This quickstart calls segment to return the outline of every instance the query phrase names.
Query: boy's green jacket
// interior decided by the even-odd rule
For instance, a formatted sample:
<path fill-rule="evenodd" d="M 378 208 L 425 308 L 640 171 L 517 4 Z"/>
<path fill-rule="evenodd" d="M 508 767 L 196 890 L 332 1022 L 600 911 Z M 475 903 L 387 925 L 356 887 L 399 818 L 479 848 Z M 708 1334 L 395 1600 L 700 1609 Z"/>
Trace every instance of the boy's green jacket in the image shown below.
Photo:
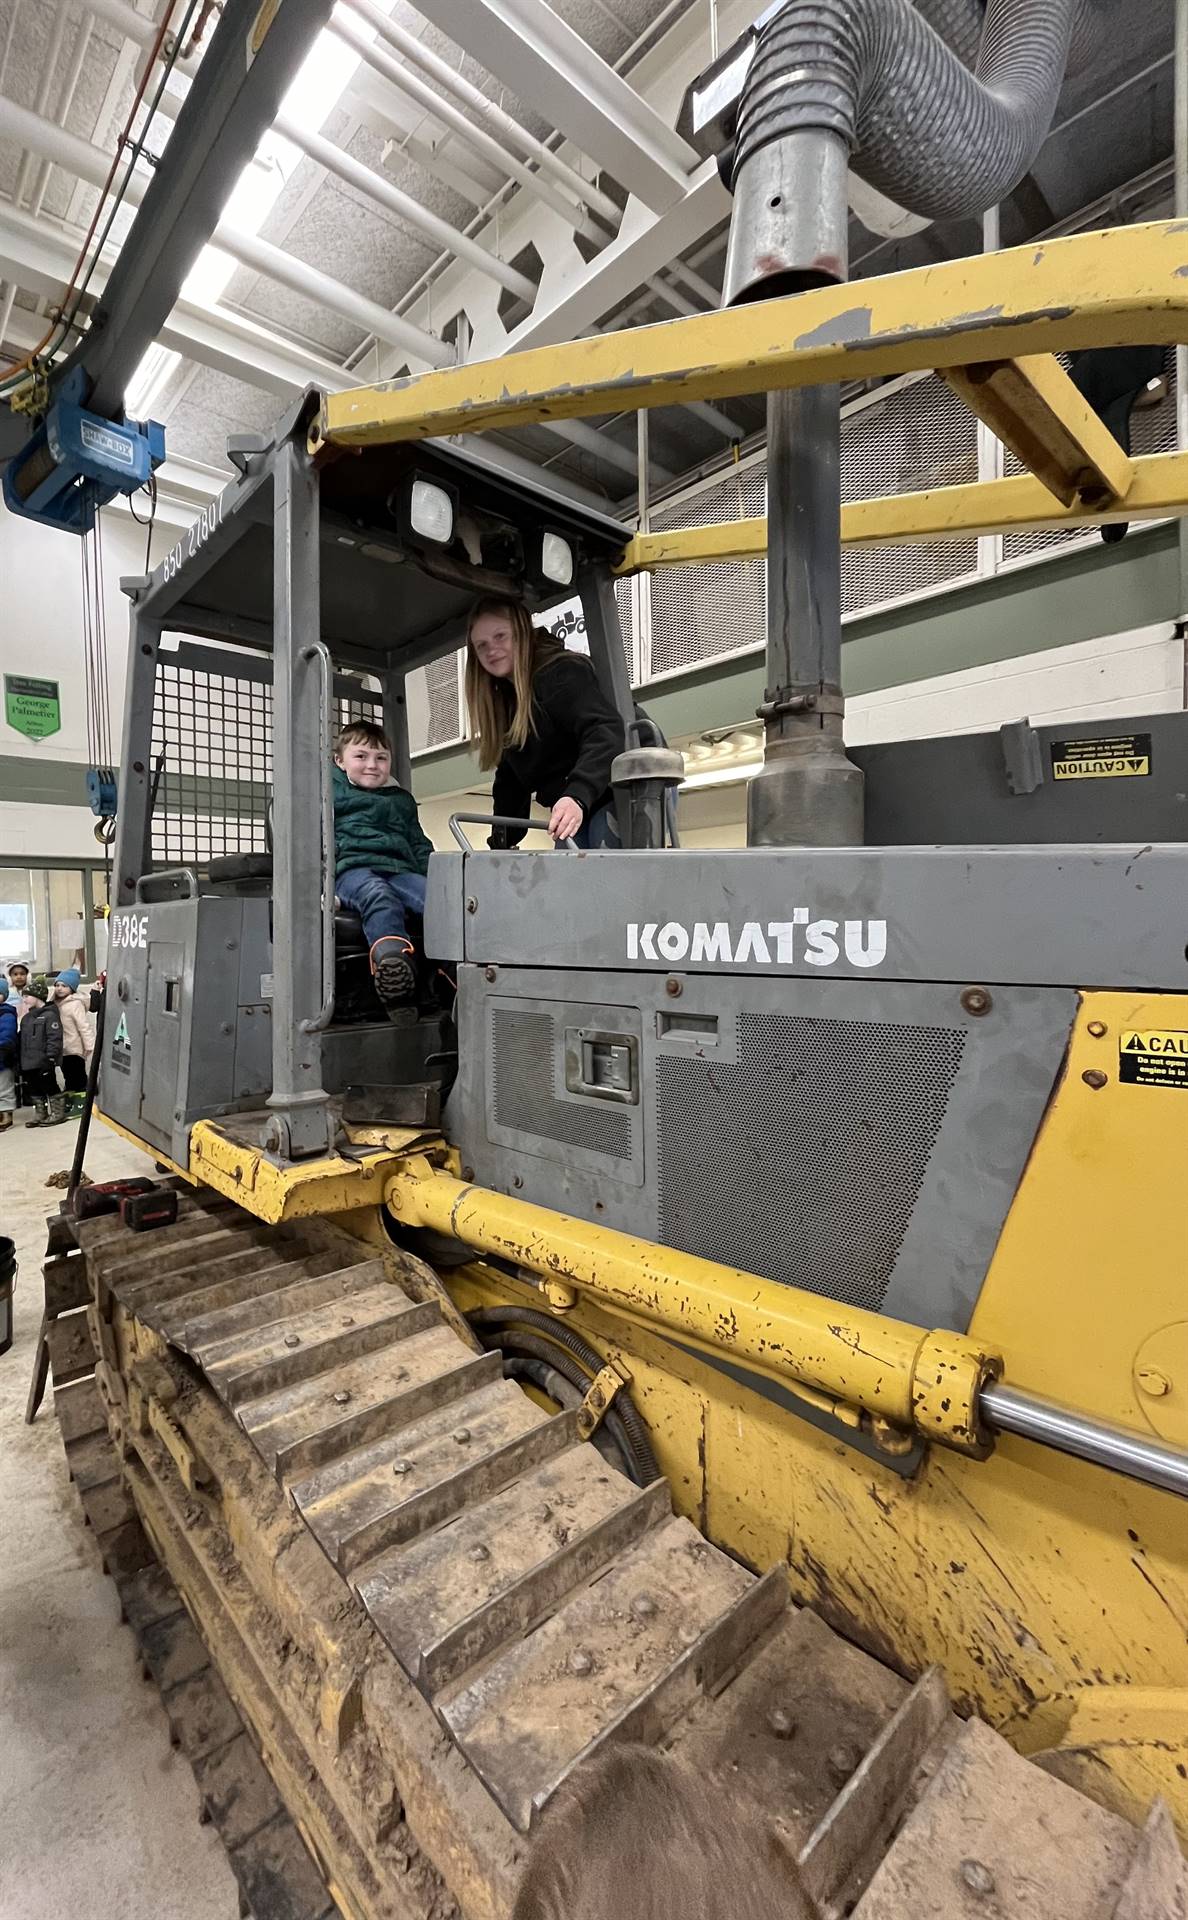
<path fill-rule="evenodd" d="M 369 789 L 354 786 L 336 763 L 332 769 L 335 825 L 335 876 L 351 869 L 364 868 L 380 872 L 426 874 L 433 845 L 420 827 L 414 796 L 394 782 L 383 788 Z"/>

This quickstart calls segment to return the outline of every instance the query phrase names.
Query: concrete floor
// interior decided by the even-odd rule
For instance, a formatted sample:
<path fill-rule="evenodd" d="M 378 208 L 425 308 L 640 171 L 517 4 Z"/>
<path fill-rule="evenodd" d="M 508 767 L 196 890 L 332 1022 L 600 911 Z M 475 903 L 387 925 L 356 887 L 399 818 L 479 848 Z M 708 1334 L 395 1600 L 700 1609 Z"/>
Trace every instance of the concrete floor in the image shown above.
<path fill-rule="evenodd" d="M 115 1589 L 105 1576 L 67 1475 L 49 1392 L 32 1429 L 23 1422 L 41 1309 L 45 1221 L 63 1196 L 43 1185 L 48 1174 L 71 1165 L 78 1123 L 28 1131 L 24 1110 L 13 1130 L 0 1136 L 0 1232 L 16 1240 L 19 1261 L 13 1344 L 0 1366 L 0 1920 L 67 1920 L 76 1913 L 98 1920 L 234 1920 L 239 1911 L 235 1883 L 213 1829 L 198 1825 L 199 1799 L 188 1763 L 172 1750 L 155 1686 L 142 1680 L 131 1634 L 120 1622 Z M 93 1126 L 85 1168 L 94 1180 L 153 1172 L 147 1159 L 99 1124 Z"/>

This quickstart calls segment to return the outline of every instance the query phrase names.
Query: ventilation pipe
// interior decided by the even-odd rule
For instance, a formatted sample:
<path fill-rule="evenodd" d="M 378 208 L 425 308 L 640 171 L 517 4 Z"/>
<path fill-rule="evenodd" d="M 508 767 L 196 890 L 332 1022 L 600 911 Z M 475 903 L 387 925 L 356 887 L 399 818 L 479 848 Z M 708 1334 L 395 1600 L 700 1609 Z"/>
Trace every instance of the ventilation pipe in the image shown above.
<path fill-rule="evenodd" d="M 988 0 L 972 72 L 951 46 L 970 47 L 971 9 L 956 0 L 923 0 L 939 31 L 910 0 L 791 0 L 774 13 L 761 33 L 740 99 L 731 171 L 734 200 L 722 304 L 733 305 L 842 281 L 847 277 L 848 167 L 910 212 L 937 219 L 977 215 L 1009 194 L 1031 164 L 1049 128 L 1065 69 L 1080 0 Z M 816 387 L 768 395 L 768 636 L 764 766 L 748 792 L 748 838 L 751 845 L 848 845 L 863 840 L 863 775 L 844 753 L 840 660 L 840 396 L 837 387 Z"/>

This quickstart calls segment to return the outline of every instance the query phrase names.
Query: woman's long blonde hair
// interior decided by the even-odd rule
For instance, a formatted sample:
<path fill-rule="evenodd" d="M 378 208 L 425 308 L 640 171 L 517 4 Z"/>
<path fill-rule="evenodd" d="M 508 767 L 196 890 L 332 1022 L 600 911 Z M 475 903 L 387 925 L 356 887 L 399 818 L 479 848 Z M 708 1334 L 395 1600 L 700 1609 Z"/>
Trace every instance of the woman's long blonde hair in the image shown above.
<path fill-rule="evenodd" d="M 534 628 L 527 608 L 522 601 L 485 596 L 476 601 L 469 614 L 467 626 L 468 652 L 465 673 L 465 690 L 471 738 L 477 744 L 479 768 L 485 772 L 496 767 L 507 750 L 522 748 L 534 729 L 532 715 L 532 681 L 536 672 L 564 652 L 563 646 L 547 630 Z M 477 619 L 490 614 L 507 615 L 513 632 L 514 664 L 510 679 L 496 679 L 481 665 L 470 639 Z"/>

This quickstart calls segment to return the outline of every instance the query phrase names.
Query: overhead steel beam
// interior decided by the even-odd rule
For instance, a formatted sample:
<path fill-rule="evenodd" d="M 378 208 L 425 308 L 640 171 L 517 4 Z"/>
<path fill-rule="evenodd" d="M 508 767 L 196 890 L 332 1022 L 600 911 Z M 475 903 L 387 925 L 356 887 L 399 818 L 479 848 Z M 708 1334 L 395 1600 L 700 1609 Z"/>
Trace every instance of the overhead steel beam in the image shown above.
<path fill-rule="evenodd" d="M 425 207 L 385 175 L 375 172 L 321 134 L 307 130 L 299 121 L 281 111 L 272 129 L 329 173 L 333 173 L 404 222 L 487 277 L 493 278 L 530 305 L 535 295 L 535 284 L 477 241 Z M 234 246 L 227 236 L 235 230 L 219 228 L 211 240 L 233 252 Z M 172 97 L 162 104 L 162 112 L 176 119 L 182 102 Z M 0 120 L 5 109 L 0 103 Z"/>
<path fill-rule="evenodd" d="M 483 208 L 503 183 L 503 175 L 462 144 L 449 129 L 440 128 L 388 80 L 366 64 L 361 64 L 349 85 L 344 101 L 380 137 L 397 144 L 400 158 L 411 161 L 447 185 L 475 208 Z"/>
<path fill-rule="evenodd" d="M 329 18 L 334 0 L 287 0 L 273 8 L 260 8 L 257 0 L 228 0 L 199 66 L 172 136 L 153 174 L 138 215 L 110 275 L 92 328 L 70 357 L 64 372 L 81 364 L 89 380 L 89 404 L 99 413 L 119 414 L 129 380 L 175 304 L 197 252 L 215 231 L 225 200 L 273 119 L 313 40 Z"/>
<path fill-rule="evenodd" d="M 1188 340 L 1188 235 L 1182 222 L 1167 221 L 1088 234 L 742 306 L 645 328 L 586 339 L 326 398 L 321 431 L 341 444 L 368 444 L 579 418 L 586 415 L 966 365 L 989 360 L 1115 344 L 1171 344 Z"/>
<path fill-rule="evenodd" d="M 614 179 L 656 213 L 681 199 L 699 157 L 665 120 L 543 0 L 425 0 L 419 11 L 555 126 L 563 128 L 576 147 L 606 169 Z"/>
<path fill-rule="evenodd" d="M 600 240 L 604 237 L 603 229 L 592 223 L 584 208 L 539 173 L 535 173 L 498 143 L 486 130 L 474 125 L 456 105 L 439 95 L 409 67 L 400 63 L 384 46 L 369 38 L 356 16 L 340 10 L 335 16 L 332 29 L 368 64 L 466 141 L 475 151 L 569 221 L 572 226 Z"/>
<path fill-rule="evenodd" d="M 1030 474 L 845 503 L 841 512 L 841 536 L 844 546 L 871 546 L 1039 529 L 1068 530 L 1188 516 L 1188 452 L 1136 457 L 1126 495 L 1093 508 L 1081 501 L 1062 509 L 1047 486 Z M 761 516 L 657 533 L 638 533 L 628 543 L 613 571 L 623 575 L 669 567 L 758 559 L 767 551 L 767 519 Z"/>
<path fill-rule="evenodd" d="M 580 337 L 627 300 L 665 264 L 700 241 L 730 215 L 731 201 L 712 159 L 703 163 L 680 199 L 658 216 L 630 207 L 617 237 L 600 252 L 584 273 L 562 288 L 549 304 L 540 294 L 533 311 L 508 337 L 508 352 L 557 344 Z"/>
<path fill-rule="evenodd" d="M 627 474 L 634 484 L 637 480 L 638 466 L 636 454 L 612 439 L 606 432 L 593 428 L 578 420 L 559 420 L 546 423 L 552 432 L 581 450 Z M 652 474 L 664 484 L 676 478 L 671 471 L 653 461 L 651 465 Z"/>
<path fill-rule="evenodd" d="M 379 175 L 323 136 L 308 131 L 295 120 L 282 113 L 276 121 L 276 131 L 324 168 L 365 194 L 369 199 L 392 213 L 404 223 L 531 305 L 536 297 L 536 284 L 483 245 L 422 206 L 383 175 Z"/>
<path fill-rule="evenodd" d="M 618 227 L 621 207 L 552 149 L 531 134 L 496 102 L 474 85 L 416 35 L 396 23 L 372 0 L 346 0 L 390 47 L 438 87 L 479 117 L 495 137 L 510 145 L 552 177 L 579 202 L 606 221 L 612 231 Z"/>

